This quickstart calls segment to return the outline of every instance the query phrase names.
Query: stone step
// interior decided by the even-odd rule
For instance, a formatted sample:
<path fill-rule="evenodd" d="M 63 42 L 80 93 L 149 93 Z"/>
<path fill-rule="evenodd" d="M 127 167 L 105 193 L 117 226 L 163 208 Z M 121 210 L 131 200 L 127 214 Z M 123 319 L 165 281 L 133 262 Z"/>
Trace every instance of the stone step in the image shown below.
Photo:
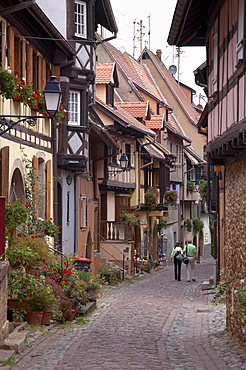
<path fill-rule="evenodd" d="M 15 353 L 19 353 L 25 349 L 27 344 L 27 332 L 22 330 L 28 325 L 25 321 L 24 323 L 17 326 L 8 336 L 4 341 L 0 343 L 0 350 L 11 351 L 12 349 Z"/>

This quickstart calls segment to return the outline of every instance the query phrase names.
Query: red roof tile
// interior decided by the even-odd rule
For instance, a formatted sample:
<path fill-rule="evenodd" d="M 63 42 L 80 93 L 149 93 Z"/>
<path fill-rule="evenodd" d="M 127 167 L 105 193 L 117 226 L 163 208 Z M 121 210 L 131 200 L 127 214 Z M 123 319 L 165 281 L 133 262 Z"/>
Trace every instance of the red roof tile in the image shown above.
<path fill-rule="evenodd" d="M 150 128 L 151 129 L 157 130 L 162 128 L 163 127 L 163 123 L 164 117 L 163 115 L 152 115 L 150 120 L 146 120 L 146 126 Z"/>
<path fill-rule="evenodd" d="M 132 126 L 132 128 L 137 130 L 138 131 L 142 132 L 147 135 L 154 136 L 155 134 L 152 130 L 147 127 L 136 119 L 129 113 L 125 110 L 119 106 L 117 107 L 112 107 L 106 104 L 101 100 L 98 98 L 95 100 L 105 108 L 117 116 L 127 124 L 130 125 L 129 128 Z"/>
<path fill-rule="evenodd" d="M 117 102 L 115 106 L 120 107 L 124 109 L 134 117 L 137 118 L 147 118 L 145 117 L 149 116 L 149 106 L 148 102 Z"/>
<path fill-rule="evenodd" d="M 115 64 L 113 63 L 100 63 L 96 64 L 96 84 L 109 84 L 111 81 L 112 83 L 113 73 Z"/>

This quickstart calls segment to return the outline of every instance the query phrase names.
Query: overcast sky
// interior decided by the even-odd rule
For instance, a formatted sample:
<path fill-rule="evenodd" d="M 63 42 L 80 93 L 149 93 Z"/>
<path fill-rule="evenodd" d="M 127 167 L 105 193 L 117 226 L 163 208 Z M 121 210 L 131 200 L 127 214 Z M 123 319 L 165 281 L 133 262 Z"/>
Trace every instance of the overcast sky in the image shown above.
<path fill-rule="evenodd" d="M 142 47 L 147 46 L 154 54 L 158 48 L 162 50 L 162 60 L 168 69 L 171 64 L 178 66 L 178 61 L 176 48 L 168 45 L 167 40 L 169 33 L 173 16 L 177 1 L 173 0 L 111 0 L 111 3 L 119 31 L 117 39 L 111 42 L 114 46 L 123 51 L 125 50 L 130 54 L 138 58 L 140 51 L 140 43 L 139 39 L 140 33 L 140 20 L 142 20 L 143 30 L 143 38 Z M 197 47 L 187 47 L 181 49 L 180 66 L 180 81 L 197 91 L 197 95 L 201 94 L 204 95 L 204 91 L 195 84 L 193 71 L 206 60 L 205 48 Z M 205 102 L 201 99 L 201 103 L 204 107 Z M 135 40 L 135 48 L 133 49 L 134 44 L 133 39 Z M 177 72 L 174 77 L 178 78 Z M 134 31 L 134 23 L 135 25 L 135 34 Z M 196 103 L 199 102 L 197 98 Z"/>

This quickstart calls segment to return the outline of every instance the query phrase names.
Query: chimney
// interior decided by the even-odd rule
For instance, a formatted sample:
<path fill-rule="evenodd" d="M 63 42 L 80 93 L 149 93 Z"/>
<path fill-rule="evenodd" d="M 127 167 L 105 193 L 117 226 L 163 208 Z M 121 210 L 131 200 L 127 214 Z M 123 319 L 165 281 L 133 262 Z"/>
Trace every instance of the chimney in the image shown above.
<path fill-rule="evenodd" d="M 160 61 L 161 61 L 162 57 L 162 53 L 161 49 L 157 49 L 156 54 Z"/>

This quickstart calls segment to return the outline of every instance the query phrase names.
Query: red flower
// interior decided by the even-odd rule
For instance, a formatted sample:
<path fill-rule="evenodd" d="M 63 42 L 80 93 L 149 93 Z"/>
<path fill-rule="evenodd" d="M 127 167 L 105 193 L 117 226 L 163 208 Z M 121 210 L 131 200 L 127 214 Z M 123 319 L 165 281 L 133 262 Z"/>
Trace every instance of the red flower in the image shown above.
<path fill-rule="evenodd" d="M 11 229 L 7 231 L 11 232 L 9 233 L 14 233 L 15 229 Z"/>
<path fill-rule="evenodd" d="M 19 72 L 17 71 L 15 71 L 14 74 L 19 76 Z"/>
<path fill-rule="evenodd" d="M 232 299 L 230 298 L 228 298 L 228 303 L 232 303 Z"/>
<path fill-rule="evenodd" d="M 20 237 L 23 235 L 20 233 L 18 233 L 17 236 Z"/>
<path fill-rule="evenodd" d="M 35 238 L 33 234 L 31 237 L 33 240 Z"/>
<path fill-rule="evenodd" d="M 60 225 L 56 225 L 60 228 L 63 226 Z"/>

